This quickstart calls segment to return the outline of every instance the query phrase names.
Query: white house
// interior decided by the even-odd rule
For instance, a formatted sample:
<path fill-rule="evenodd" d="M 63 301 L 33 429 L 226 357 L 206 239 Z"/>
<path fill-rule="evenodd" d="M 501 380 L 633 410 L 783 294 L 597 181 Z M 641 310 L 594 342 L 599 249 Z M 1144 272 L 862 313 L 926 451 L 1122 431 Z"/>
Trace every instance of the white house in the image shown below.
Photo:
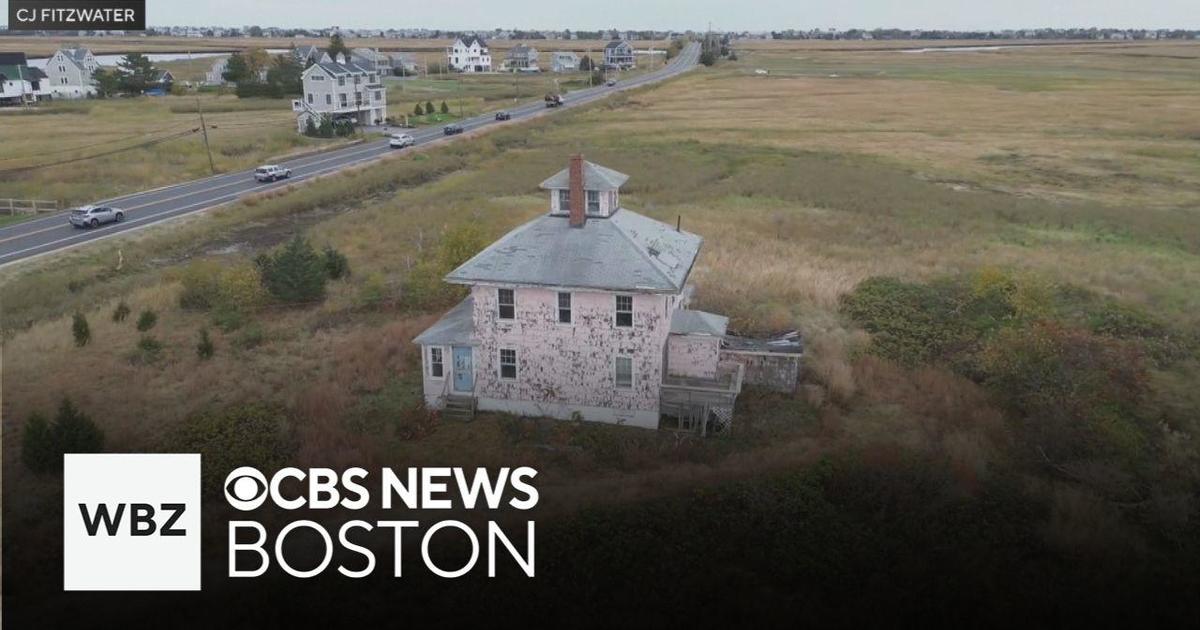
<path fill-rule="evenodd" d="M 336 61 L 315 63 L 302 72 L 303 98 L 293 101 L 293 110 L 297 112 L 298 131 L 303 132 L 309 120 L 319 126 L 321 116 L 329 116 L 334 120 L 349 119 L 360 125 L 374 125 L 383 124 L 387 116 L 386 91 L 381 83 L 379 74 L 348 61 L 341 54 Z"/>
<path fill-rule="evenodd" d="M 549 212 L 515 229 L 447 275 L 445 281 L 470 287 L 467 298 L 414 340 L 422 348 L 424 396 L 428 405 L 451 415 L 471 415 L 477 409 L 538 416 L 709 432 L 728 427 L 745 372 L 744 365 L 721 351 L 728 318 L 686 308 L 692 291 L 687 283 L 701 246 L 702 237 L 620 207 L 620 188 L 629 177 L 575 155 L 567 167 L 540 184 L 549 194 Z"/>
<path fill-rule="evenodd" d="M 551 54 L 552 72 L 576 72 L 579 68 L 579 58 L 576 53 L 568 51 L 556 51 Z"/>
<path fill-rule="evenodd" d="M 51 99 L 52 95 L 47 75 L 40 68 L 28 66 L 24 53 L 0 53 L 0 105 L 11 105 L 28 104 L 43 100 Z"/>
<path fill-rule="evenodd" d="M 506 55 L 505 64 L 505 69 L 512 71 L 525 72 L 536 72 L 540 71 L 538 64 L 539 52 L 534 48 L 523 44 L 519 44 L 509 49 Z"/>
<path fill-rule="evenodd" d="M 48 61 L 45 68 L 49 81 L 51 90 L 56 98 L 82 98 L 96 95 L 96 89 L 92 74 L 100 67 L 91 50 L 84 48 L 64 48 L 58 50 Z"/>
<path fill-rule="evenodd" d="M 354 48 L 352 51 L 351 62 L 362 67 L 376 72 L 381 76 L 391 75 L 393 70 L 393 60 L 389 55 L 382 53 L 375 49 L 367 48 Z"/>
<path fill-rule="evenodd" d="M 604 63 L 606 67 L 617 69 L 627 69 L 635 66 L 635 61 L 633 48 L 626 40 L 614 40 L 607 43 L 604 50 Z"/>
<path fill-rule="evenodd" d="M 492 72 L 492 59 L 486 43 L 480 37 L 471 37 L 467 43 L 461 38 L 456 40 L 454 44 L 447 52 L 447 62 L 450 67 L 458 71 L 470 73 L 479 72 Z"/>

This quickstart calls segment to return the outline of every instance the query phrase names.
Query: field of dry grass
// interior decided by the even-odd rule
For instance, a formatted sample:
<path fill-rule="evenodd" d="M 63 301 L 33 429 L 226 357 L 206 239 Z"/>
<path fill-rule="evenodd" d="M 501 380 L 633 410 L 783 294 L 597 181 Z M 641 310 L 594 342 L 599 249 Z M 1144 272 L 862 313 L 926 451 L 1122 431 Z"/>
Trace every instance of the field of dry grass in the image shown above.
<path fill-rule="evenodd" d="M 493 462 L 518 452 L 580 453 L 545 459 L 549 478 L 605 495 L 631 470 L 684 486 L 696 462 L 717 469 L 790 464 L 835 445 L 880 443 L 939 454 L 952 463 L 966 489 L 985 478 L 1005 440 L 998 409 L 977 384 L 940 370 L 907 371 L 860 355 L 866 338 L 840 317 L 837 302 L 862 279 L 879 273 L 920 280 L 1000 265 L 1142 307 L 1184 329 L 1200 326 L 1200 237 L 1196 62 L 1200 46 L 1166 44 L 1122 49 L 1056 48 L 928 54 L 790 49 L 743 50 L 741 59 L 580 111 L 509 127 L 466 142 L 400 157 L 265 201 L 253 201 L 119 243 L 111 241 L 3 275 L 6 474 L 24 476 L 15 439 L 24 418 L 69 393 L 105 427 L 114 449 L 140 450 L 200 409 L 249 401 L 273 400 L 292 409 L 314 460 L 433 461 Z M 735 440 L 697 444 L 662 435 L 565 425 L 540 429 L 496 417 L 468 427 L 438 423 L 416 437 L 399 437 L 389 425 L 362 424 L 377 408 L 401 418 L 416 395 L 411 338 L 435 314 L 402 306 L 414 269 L 449 228 L 473 223 L 491 239 L 545 210 L 537 184 L 573 152 L 630 174 L 623 205 L 705 236 L 695 276 L 700 307 L 729 314 L 737 330 L 762 332 L 800 326 L 809 339 L 808 377 L 797 398 L 748 399 Z M 203 363 L 193 350 L 199 328 L 212 326 L 206 315 L 180 310 L 176 277 L 189 258 L 241 264 L 295 228 L 346 253 L 354 272 L 319 307 L 258 313 L 258 341 L 247 348 L 242 332 L 216 333 L 217 358 Z M 130 364 L 137 333 L 107 320 L 117 300 L 158 311 L 165 358 L 155 368 Z M 82 349 L 70 344 L 70 314 L 78 308 L 94 324 L 93 342 Z M 111 268 L 120 247 L 127 263 L 119 272 Z M 320 188 L 345 194 L 321 199 Z M 1162 376 L 1187 381 L 1195 372 Z"/>

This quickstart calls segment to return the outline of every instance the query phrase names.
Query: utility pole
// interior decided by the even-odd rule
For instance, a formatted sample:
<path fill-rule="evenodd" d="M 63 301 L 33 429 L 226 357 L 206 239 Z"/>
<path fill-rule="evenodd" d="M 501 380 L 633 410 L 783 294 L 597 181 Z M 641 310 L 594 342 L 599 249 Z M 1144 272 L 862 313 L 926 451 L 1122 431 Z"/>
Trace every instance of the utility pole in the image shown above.
<path fill-rule="evenodd" d="M 207 127 L 203 115 L 199 94 L 197 87 L 196 98 L 196 104 L 204 143 L 210 168 L 210 174 L 216 175 L 215 165 L 212 157 L 209 139 L 207 133 Z M 190 49 L 188 55 L 189 63 L 192 59 Z"/>
<path fill-rule="evenodd" d="M 211 173 L 211 174 L 216 175 L 215 165 L 214 164 L 208 137 L 206 124 L 204 119 L 199 96 L 197 93 L 196 100 L 197 110 L 199 117 L 203 139 L 205 146 Z"/>

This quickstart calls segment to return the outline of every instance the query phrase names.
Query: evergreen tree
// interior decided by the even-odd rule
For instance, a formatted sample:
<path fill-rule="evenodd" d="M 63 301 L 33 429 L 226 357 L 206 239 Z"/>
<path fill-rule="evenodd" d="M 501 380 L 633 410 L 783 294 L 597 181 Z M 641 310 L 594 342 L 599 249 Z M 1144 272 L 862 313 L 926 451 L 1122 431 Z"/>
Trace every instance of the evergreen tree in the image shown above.
<path fill-rule="evenodd" d="M 226 81 L 233 83 L 242 83 L 248 80 L 251 75 L 250 70 L 245 57 L 240 52 L 235 52 L 229 58 L 226 63 L 226 68 L 221 77 Z"/>
<path fill-rule="evenodd" d="M 347 59 L 350 57 L 350 53 L 342 37 L 339 33 L 335 33 L 331 38 L 327 52 L 332 59 L 336 60 L 338 54 L 344 55 Z"/>
<path fill-rule="evenodd" d="M 325 284 L 328 277 L 323 259 L 302 236 L 298 235 L 276 253 L 260 255 L 255 261 L 260 271 L 263 284 L 271 295 L 284 303 L 300 303 L 311 302 L 323 299 L 325 291 Z"/>
<path fill-rule="evenodd" d="M 121 77 L 120 85 L 122 91 L 128 94 L 138 95 L 143 93 L 154 81 L 157 76 L 158 71 L 147 57 L 139 53 L 131 53 L 126 55 L 117 63 Z"/>
<path fill-rule="evenodd" d="M 414 108 L 414 116 L 421 116 L 425 113 L 421 104 L 418 102 Z"/>
<path fill-rule="evenodd" d="M 443 114 L 449 114 L 450 110 L 446 102 L 443 100 L 440 107 L 440 112 Z"/>

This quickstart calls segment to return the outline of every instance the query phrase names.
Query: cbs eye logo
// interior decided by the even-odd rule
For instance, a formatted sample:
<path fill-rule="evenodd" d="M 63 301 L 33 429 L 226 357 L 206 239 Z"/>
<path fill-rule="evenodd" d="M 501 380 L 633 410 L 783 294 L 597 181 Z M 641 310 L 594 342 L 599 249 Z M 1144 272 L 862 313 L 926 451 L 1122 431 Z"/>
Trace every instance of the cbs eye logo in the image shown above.
<path fill-rule="evenodd" d="M 268 494 L 268 486 L 265 476 L 255 468 L 247 466 L 243 466 L 232 471 L 226 478 L 224 488 L 225 495 L 229 504 L 235 508 L 244 511 L 249 511 L 259 508 L 265 501 Z"/>

